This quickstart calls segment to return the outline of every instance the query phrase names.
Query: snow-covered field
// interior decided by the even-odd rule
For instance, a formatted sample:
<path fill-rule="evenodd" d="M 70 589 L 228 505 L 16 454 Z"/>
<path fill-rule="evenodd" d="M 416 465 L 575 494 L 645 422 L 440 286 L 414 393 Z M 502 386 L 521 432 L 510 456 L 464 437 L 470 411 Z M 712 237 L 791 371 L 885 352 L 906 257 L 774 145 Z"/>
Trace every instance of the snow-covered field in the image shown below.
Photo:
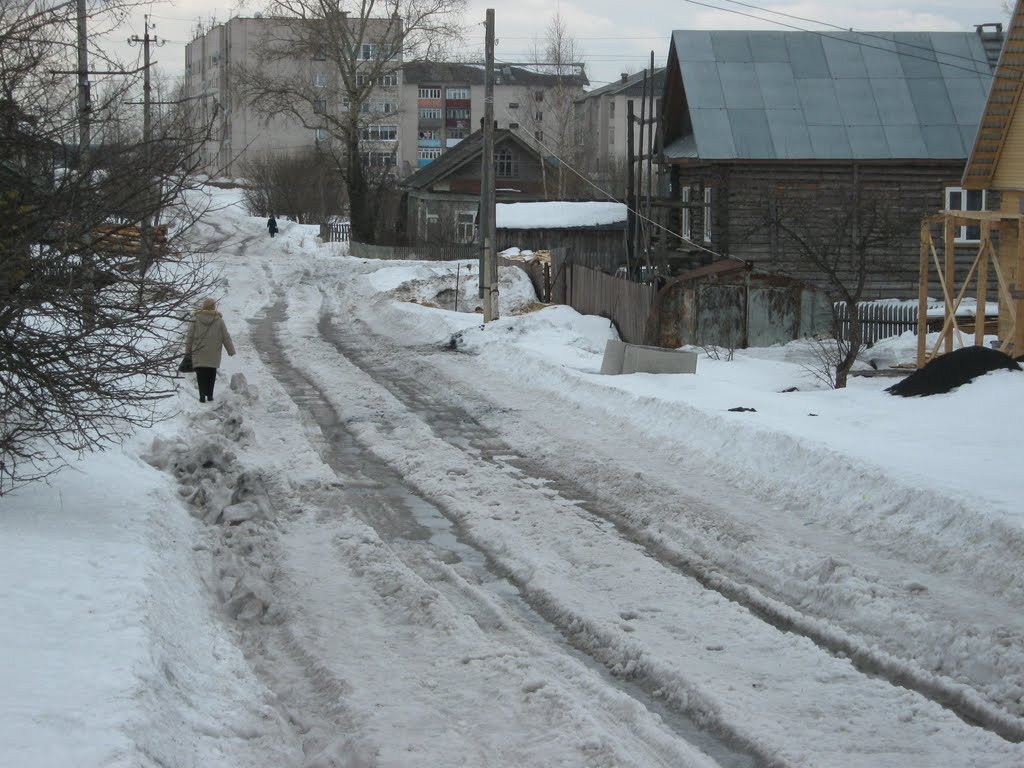
<path fill-rule="evenodd" d="M 527 279 L 515 269 L 502 270 L 501 319 L 483 326 L 479 315 L 449 309 L 474 305 L 475 264 L 364 261 L 316 240 L 314 228 L 285 223 L 273 241 L 228 191 L 210 190 L 220 210 L 203 233 L 218 245 L 209 256 L 223 276 L 218 299 L 240 354 L 224 363 L 214 404 L 199 405 L 192 377 L 184 378 L 167 420 L 111 453 L 86 457 L 50 482 L 0 499 L 0 609 L 0 766 L 865 766 L 1024 766 L 1023 492 L 1013 463 L 1024 422 L 1024 375 L 997 371 L 943 396 L 904 399 L 884 393 L 892 378 L 854 378 L 844 391 L 821 389 L 812 346 L 800 343 L 699 358 L 696 375 L 599 375 L 609 323 L 560 306 L 536 310 Z M 912 361 L 916 339 L 909 334 L 868 351 L 878 365 Z"/>

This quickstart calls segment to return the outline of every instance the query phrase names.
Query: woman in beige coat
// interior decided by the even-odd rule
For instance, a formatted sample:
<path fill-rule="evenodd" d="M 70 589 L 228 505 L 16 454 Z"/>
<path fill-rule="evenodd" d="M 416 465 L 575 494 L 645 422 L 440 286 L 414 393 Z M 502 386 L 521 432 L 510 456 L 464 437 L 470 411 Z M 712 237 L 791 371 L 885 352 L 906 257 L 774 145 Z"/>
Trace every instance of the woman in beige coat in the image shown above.
<path fill-rule="evenodd" d="M 186 353 L 192 355 L 193 367 L 196 374 L 200 402 L 212 401 L 217 371 L 221 364 L 222 349 L 227 351 L 229 356 L 234 356 L 235 348 L 222 316 L 216 307 L 216 302 L 210 297 L 202 302 L 202 308 L 194 313 L 186 336 Z"/>

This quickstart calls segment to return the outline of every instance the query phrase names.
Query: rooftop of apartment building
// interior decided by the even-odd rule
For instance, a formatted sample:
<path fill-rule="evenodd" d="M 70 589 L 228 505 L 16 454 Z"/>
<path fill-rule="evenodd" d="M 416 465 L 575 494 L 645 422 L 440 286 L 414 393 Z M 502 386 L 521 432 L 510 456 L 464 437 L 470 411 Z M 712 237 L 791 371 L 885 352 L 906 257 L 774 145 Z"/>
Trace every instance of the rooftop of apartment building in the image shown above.
<path fill-rule="evenodd" d="M 653 74 L 647 70 L 632 74 L 622 73 L 619 79 L 608 84 L 587 92 L 579 100 L 588 99 L 605 96 L 630 96 L 641 97 L 643 93 L 645 76 L 649 77 L 653 84 L 653 92 L 660 94 L 664 86 L 666 69 L 662 67 L 653 69 Z M 652 87 L 652 83 L 648 81 L 648 88 Z"/>
<path fill-rule="evenodd" d="M 567 79 L 582 88 L 590 84 L 583 64 L 572 64 L 563 66 L 570 68 L 570 74 L 559 74 L 556 67 L 552 65 L 523 65 L 497 64 L 494 70 L 494 85 L 551 87 Z M 403 66 L 403 79 L 407 84 L 430 83 L 464 83 L 470 85 L 484 85 L 485 67 L 483 63 L 439 62 L 420 60 L 407 62 Z"/>

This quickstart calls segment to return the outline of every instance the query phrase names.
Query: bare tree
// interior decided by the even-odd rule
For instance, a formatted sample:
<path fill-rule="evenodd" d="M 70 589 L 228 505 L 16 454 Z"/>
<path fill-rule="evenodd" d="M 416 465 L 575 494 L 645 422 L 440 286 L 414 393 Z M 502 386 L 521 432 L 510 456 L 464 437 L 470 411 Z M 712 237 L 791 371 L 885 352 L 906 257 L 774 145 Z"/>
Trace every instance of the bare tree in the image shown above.
<path fill-rule="evenodd" d="M 75 4 L 40 4 L 26 0 L 0 0 L 0 493 L 58 470 L 66 453 L 103 449 L 136 426 L 153 423 L 158 400 L 174 392 L 181 321 L 211 285 L 205 269 L 176 243 L 200 213 L 184 203 L 195 143 L 179 117 L 161 122 L 150 147 L 121 140 L 116 146 L 80 141 L 83 116 L 76 103 Z M 163 222 L 155 251 L 143 253 L 139 225 L 145 217 Z M 89 13 L 99 29 L 107 21 L 111 6 L 105 4 Z M 100 110 L 91 112 L 96 140 L 108 133 Z M 103 100 L 121 104 L 124 94 L 111 84 Z M 115 70 L 118 66 L 94 50 L 94 59 Z"/>
<path fill-rule="evenodd" d="M 532 56 L 538 72 L 554 76 L 552 85 L 543 87 L 525 87 L 520 97 L 519 125 L 536 141 L 541 154 L 557 156 L 553 180 L 549 179 L 547 164 L 542 164 L 546 197 L 563 199 L 576 184 L 577 176 L 573 169 L 580 168 L 584 161 L 584 154 L 580 145 L 576 114 L 576 99 L 580 97 L 587 82 L 580 46 L 568 31 L 566 19 L 557 10 L 550 20 L 543 39 L 534 41 Z"/>
<path fill-rule="evenodd" d="M 284 116 L 308 129 L 321 131 L 330 141 L 338 143 L 335 152 L 337 171 L 347 184 L 353 239 L 368 241 L 374 236 L 376 210 L 372 203 L 370 169 L 382 167 L 382 156 L 393 153 L 397 136 L 392 134 L 403 60 L 438 58 L 447 43 L 459 39 L 464 0 L 273 0 L 266 10 L 273 18 L 263 39 L 257 44 L 254 62 L 236 64 L 234 86 L 252 109 L 265 116 Z"/>
<path fill-rule="evenodd" d="M 248 183 L 244 195 L 248 212 L 255 216 L 283 216 L 302 224 L 321 222 L 344 213 L 346 209 L 346 189 L 333 169 L 336 165 L 332 156 L 314 148 L 281 155 L 269 153 L 252 154 L 242 164 L 242 172 Z"/>
<path fill-rule="evenodd" d="M 815 184 L 777 185 L 766 193 L 764 205 L 765 221 L 773 247 L 794 276 L 823 288 L 832 299 L 833 327 L 838 329 L 839 319 L 836 302 L 845 302 L 849 319 L 849 336 L 820 346 L 822 364 L 831 369 L 824 378 L 835 388 L 845 388 L 850 372 L 865 343 L 859 309 L 869 283 L 892 269 L 907 232 L 916 232 L 917 212 L 902 204 L 899 193 L 890 187 L 875 189 L 858 179 L 854 171 L 854 178 L 837 180 L 826 187 Z"/>

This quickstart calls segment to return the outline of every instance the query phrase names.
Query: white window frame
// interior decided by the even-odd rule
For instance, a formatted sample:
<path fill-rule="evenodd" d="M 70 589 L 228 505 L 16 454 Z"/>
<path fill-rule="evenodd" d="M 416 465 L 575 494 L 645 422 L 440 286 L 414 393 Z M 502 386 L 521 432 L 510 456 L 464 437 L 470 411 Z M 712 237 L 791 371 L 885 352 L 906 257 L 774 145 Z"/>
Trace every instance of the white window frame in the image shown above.
<path fill-rule="evenodd" d="M 471 98 L 470 93 L 470 88 L 465 86 L 446 87 L 446 100 L 468 100 Z"/>
<path fill-rule="evenodd" d="M 422 147 L 417 149 L 417 158 L 421 160 L 433 160 L 439 158 L 441 155 L 443 150 L 439 147 Z"/>
<path fill-rule="evenodd" d="M 324 128 L 314 128 L 314 141 L 319 142 L 327 141 L 329 137 L 328 131 Z"/>
<path fill-rule="evenodd" d="M 687 242 L 691 241 L 692 235 L 692 212 L 688 205 L 691 201 L 691 187 L 687 185 L 682 187 L 680 191 L 680 201 L 684 204 L 681 208 L 680 231 L 681 238 Z"/>
<path fill-rule="evenodd" d="M 440 99 L 442 91 L 441 87 L 427 86 L 418 88 L 418 99 Z"/>
<path fill-rule="evenodd" d="M 395 124 L 374 124 L 365 125 L 362 131 L 362 139 L 370 141 L 396 141 L 398 136 L 398 126 Z"/>
<path fill-rule="evenodd" d="M 439 107 L 420 107 L 418 110 L 419 120 L 441 120 L 442 116 L 442 109 Z"/>
<path fill-rule="evenodd" d="M 327 76 L 326 72 L 313 72 L 313 86 L 317 88 L 325 88 L 327 85 Z"/>
<path fill-rule="evenodd" d="M 713 238 L 712 215 L 713 191 L 711 187 L 705 186 L 703 190 L 703 239 L 705 243 L 711 243 Z"/>
<path fill-rule="evenodd" d="M 972 193 L 976 194 L 979 190 L 967 190 L 961 187 L 950 186 L 945 188 L 945 209 L 953 211 L 980 211 L 987 210 L 987 190 L 980 190 L 981 195 L 980 207 L 965 207 L 969 204 L 967 199 Z M 966 225 L 955 228 L 954 243 L 975 243 L 980 242 L 980 223 L 976 225 Z M 958 197 L 959 203 L 954 207 Z"/>

